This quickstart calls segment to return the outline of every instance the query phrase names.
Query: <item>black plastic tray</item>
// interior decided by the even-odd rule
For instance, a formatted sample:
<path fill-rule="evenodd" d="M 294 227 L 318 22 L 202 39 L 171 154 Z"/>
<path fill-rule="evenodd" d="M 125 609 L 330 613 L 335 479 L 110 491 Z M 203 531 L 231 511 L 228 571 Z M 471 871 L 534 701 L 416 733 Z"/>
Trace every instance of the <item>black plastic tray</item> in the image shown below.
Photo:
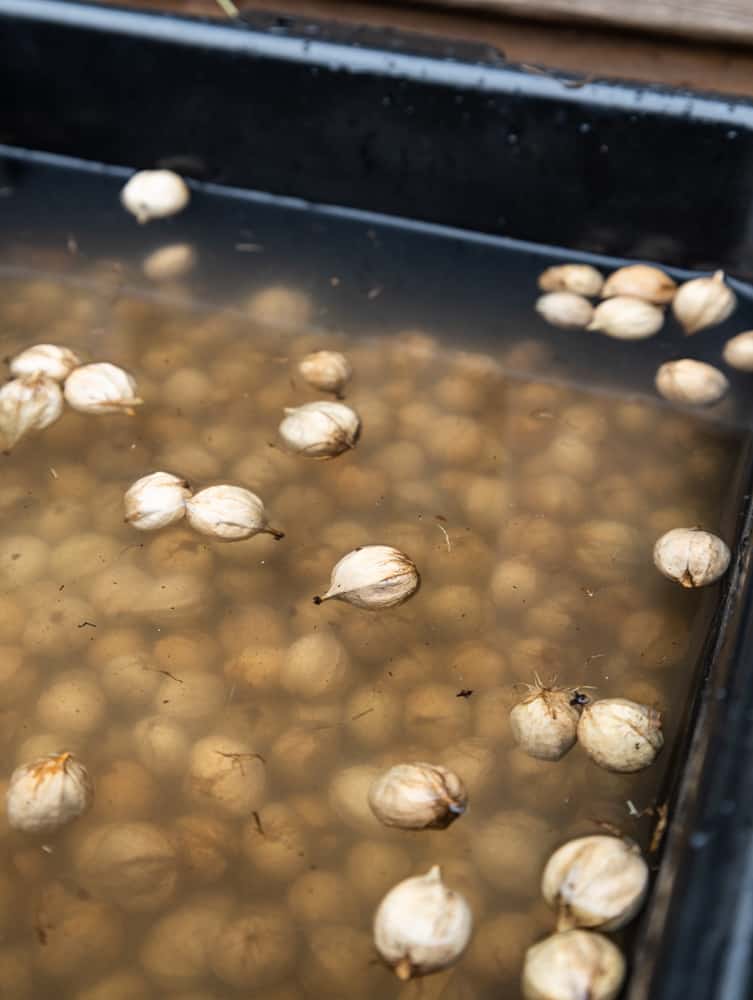
<path fill-rule="evenodd" d="M 134 168 L 166 164 L 201 180 L 321 203 L 617 256 L 649 258 L 688 268 L 723 268 L 741 279 L 753 278 L 753 105 L 745 101 L 615 82 L 583 81 L 552 72 L 530 72 L 508 64 L 495 52 L 386 32 L 348 29 L 263 15 L 239 22 L 210 22 L 48 0 L 0 0 L 0 143 L 17 151 L 0 168 L 12 171 L 19 148 Z M 753 995 L 753 623 L 749 564 L 753 509 L 728 511 L 728 534 L 737 539 L 736 560 L 705 651 L 703 673 L 678 756 L 685 759 L 672 792 L 670 829 L 651 903 L 640 930 L 628 997 L 632 1000 L 742 1000 Z M 753 493 L 753 454 L 743 465 L 743 482 L 729 483 L 729 499 Z"/>

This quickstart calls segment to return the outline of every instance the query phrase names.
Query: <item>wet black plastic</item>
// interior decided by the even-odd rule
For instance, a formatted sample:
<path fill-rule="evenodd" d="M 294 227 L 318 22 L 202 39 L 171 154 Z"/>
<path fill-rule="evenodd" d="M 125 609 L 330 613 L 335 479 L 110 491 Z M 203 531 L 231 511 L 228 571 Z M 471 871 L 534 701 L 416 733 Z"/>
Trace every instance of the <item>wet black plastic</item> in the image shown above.
<path fill-rule="evenodd" d="M 466 229 L 627 257 L 646 257 L 685 267 L 722 267 L 743 278 L 753 277 L 753 106 L 747 102 L 612 82 L 585 82 L 508 65 L 499 54 L 383 32 L 357 31 L 261 15 L 249 23 L 208 22 L 44 0 L 0 0 L 0 143 L 115 165 L 146 167 L 160 163 L 213 182 Z M 628 1000 L 742 1000 L 753 995 L 753 629 L 749 569 L 753 511 L 740 515 L 738 497 L 753 492 L 753 461 L 747 461 L 741 482 L 729 484 L 730 508 L 726 536 L 738 538 L 735 567 L 706 649 L 705 673 L 688 716 L 663 863 L 638 942 Z M 14 164 L 0 161 L 0 188 Z"/>
<path fill-rule="evenodd" d="M 389 33 L 340 29 L 265 17 L 256 29 L 238 21 L 207 22 L 45 0 L 3 0 L 0 11 L 7 19 L 0 34 L 0 142 L 133 166 L 171 160 L 208 180 L 505 235 L 625 256 L 649 256 L 687 267 L 721 266 L 742 276 L 752 273 L 748 211 L 753 201 L 753 107 L 747 103 L 615 83 L 589 82 L 524 71 L 483 50 L 458 49 Z"/>

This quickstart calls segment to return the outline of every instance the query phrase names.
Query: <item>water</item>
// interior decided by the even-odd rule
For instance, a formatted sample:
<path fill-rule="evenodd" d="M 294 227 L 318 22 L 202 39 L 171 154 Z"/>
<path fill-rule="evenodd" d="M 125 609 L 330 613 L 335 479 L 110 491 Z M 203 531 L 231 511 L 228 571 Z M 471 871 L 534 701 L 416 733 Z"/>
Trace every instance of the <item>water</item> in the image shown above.
<path fill-rule="evenodd" d="M 145 404 L 133 418 L 72 413 L 2 457 L 0 559 L 3 684 L 1 737 L 6 771 L 37 754 L 68 747 L 82 756 L 98 787 L 91 813 L 43 842 L 4 829 L 0 892 L 0 996 L 82 1000 L 336 997 L 515 998 L 523 950 L 555 927 L 537 886 L 550 849 L 572 836 L 617 826 L 648 849 L 719 588 L 688 593 L 660 577 L 651 563 L 652 542 L 669 527 L 699 524 L 733 541 L 739 501 L 735 489 L 749 414 L 735 374 L 732 397 L 701 417 L 676 411 L 654 399 L 652 378 L 657 362 L 686 353 L 714 360 L 725 338 L 751 325 L 745 294 L 733 319 L 687 343 L 671 322 L 651 341 L 634 345 L 547 327 L 533 313 L 537 271 L 562 256 L 535 249 L 204 193 L 180 218 L 139 228 L 117 205 L 118 177 L 15 163 L 3 201 L 0 312 L 3 357 L 36 341 L 53 341 L 134 372 Z M 512 745 L 506 713 L 535 674 L 661 707 L 668 744 L 655 766 L 635 776 L 599 771 L 578 747 L 554 765 L 529 759 Z M 394 883 L 435 863 L 472 904 L 476 931 L 466 955 L 449 971 L 403 986 L 375 959 L 369 927 L 378 900 Z M 185 475 L 195 488 L 224 480 L 258 491 L 285 538 L 217 544 L 180 525 L 147 535 L 122 523 L 122 493 L 135 479 L 158 467 Z M 346 399 L 364 419 L 358 448 L 328 463 L 287 456 L 275 443 L 283 408 L 317 398 L 296 373 L 296 360 L 323 346 L 347 351 L 356 373 Z M 413 759 L 454 767 L 468 784 L 471 811 L 445 831 L 406 833 L 382 828 L 368 811 L 364 792 L 379 769 Z M 314 606 L 341 554 L 369 542 L 393 543 L 415 559 L 424 579 L 417 597 L 398 609 L 374 615 L 336 602 Z M 150 284 L 140 272 L 144 255 L 171 240 L 195 244 L 200 262 L 190 281 Z M 198 757 L 223 766 L 224 799 L 199 767 Z"/>

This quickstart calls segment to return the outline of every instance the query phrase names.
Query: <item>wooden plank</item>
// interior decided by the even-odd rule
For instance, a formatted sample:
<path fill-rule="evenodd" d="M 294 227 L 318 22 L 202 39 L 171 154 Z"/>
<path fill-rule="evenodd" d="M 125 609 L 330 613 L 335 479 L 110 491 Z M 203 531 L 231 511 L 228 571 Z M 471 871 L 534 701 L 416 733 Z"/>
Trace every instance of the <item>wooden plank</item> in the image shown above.
<path fill-rule="evenodd" d="M 568 23 L 586 23 L 709 40 L 723 40 L 740 44 L 753 44 L 753 0 L 416 0 L 420 3 L 434 6 L 438 4 L 459 9 L 495 11 L 503 15 Z"/>
<path fill-rule="evenodd" d="M 401 4 L 362 0 L 235 0 L 243 11 L 283 9 L 291 15 L 349 23 L 391 27 L 445 38 L 457 38 L 498 48 L 512 62 L 555 67 L 562 71 L 605 78 L 623 78 L 670 86 L 753 97 L 753 45 L 726 47 L 696 38 L 690 40 L 667 34 L 643 34 L 580 22 L 568 28 L 551 21 L 495 16 L 492 6 L 481 10 L 478 3 L 452 7 L 446 2 Z M 104 3 L 148 9 L 163 9 L 187 15 L 224 17 L 216 0 L 99 0 Z"/>

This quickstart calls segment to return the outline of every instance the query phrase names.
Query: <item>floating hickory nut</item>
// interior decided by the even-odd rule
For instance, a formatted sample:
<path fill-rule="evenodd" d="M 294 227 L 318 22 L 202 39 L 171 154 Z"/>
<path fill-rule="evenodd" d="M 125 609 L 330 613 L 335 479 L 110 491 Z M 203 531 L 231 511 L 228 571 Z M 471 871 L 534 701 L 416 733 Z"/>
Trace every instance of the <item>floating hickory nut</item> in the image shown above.
<path fill-rule="evenodd" d="M 715 403 L 725 395 L 729 387 L 729 382 L 723 373 L 712 365 L 692 359 L 680 359 L 662 364 L 657 371 L 655 378 L 655 385 L 659 394 L 671 402 L 694 405 L 709 405 Z"/>
<path fill-rule="evenodd" d="M 166 472 L 159 471 L 138 479 L 126 492 L 124 498 L 125 521 L 139 530 L 148 531 L 163 528 L 180 520 L 186 513 L 186 500 L 192 495 L 187 482 L 181 478 Z"/>
<path fill-rule="evenodd" d="M 188 498 L 185 503 L 188 522 L 193 528 L 203 534 L 227 541 L 246 539 L 260 533 L 270 534 L 277 540 L 284 538 L 283 533 L 269 527 L 263 502 L 258 496 L 245 488 L 229 485 L 217 485 L 205 489 Z"/>
<path fill-rule="evenodd" d="M 536 683 L 529 687 L 529 693 L 510 711 L 510 722 L 514 740 L 521 750 L 535 758 L 552 761 L 561 759 L 575 744 L 577 737 L 577 728 L 582 705 L 589 700 L 575 690 L 545 686 L 537 679 Z"/>
<path fill-rule="evenodd" d="M 285 417 L 279 426 L 279 433 L 287 448 L 292 452 L 308 457 L 322 459 L 332 458 L 355 446 L 360 432 L 360 418 L 351 408 L 340 402 L 324 401 L 317 401 L 294 408 L 286 408 Z"/>
<path fill-rule="evenodd" d="M 82 363 L 80 358 L 68 348 L 50 344 L 38 344 L 24 350 L 13 358 L 10 363 L 10 372 L 17 377 L 42 375 L 59 382 L 64 381 L 71 372 Z"/>
<path fill-rule="evenodd" d="M 665 272 L 658 268 L 643 264 L 636 264 L 619 268 L 608 277 L 601 291 L 602 298 L 609 298 L 615 296 L 630 296 L 660 305 L 670 302 L 676 293 L 677 285 Z"/>
<path fill-rule="evenodd" d="M 630 700 L 621 698 L 600 699 L 585 707 L 578 725 L 578 741 L 596 764 L 610 771 L 629 773 L 641 770 L 654 762 L 664 743 L 661 727 L 661 715 L 657 710 Z"/>
<path fill-rule="evenodd" d="M 732 367 L 742 371 L 749 372 L 753 371 L 753 331 L 745 331 L 732 338 L 725 343 L 723 350 L 723 360 Z"/>
<path fill-rule="evenodd" d="M 468 904 L 462 895 L 447 888 L 442 881 L 439 866 L 433 866 L 427 874 L 406 879 L 393 887 L 381 901 L 374 918 L 374 941 L 379 954 L 392 968 L 398 978 L 404 980 L 438 971 L 447 967 L 457 960 L 468 944 L 472 929 L 472 915 Z"/>
<path fill-rule="evenodd" d="M 18 767 L 11 776 L 6 795 L 8 821 L 12 828 L 28 833 L 49 833 L 65 825 L 84 813 L 90 807 L 93 797 L 93 785 L 83 764 L 70 751 L 45 756 Z"/>
<path fill-rule="evenodd" d="M 305 381 L 313 387 L 322 391 L 340 394 L 352 375 L 352 368 L 349 361 L 342 353 L 326 350 L 322 350 L 306 356 L 299 364 L 299 370 Z"/>
<path fill-rule="evenodd" d="M 566 932 L 553 934 L 529 948 L 526 953 L 522 976 L 522 990 L 525 1000 L 614 1000 L 619 993 L 625 977 L 625 961 L 619 949 L 603 935 L 583 930 L 571 930 Z"/>
<path fill-rule="evenodd" d="M 416 566 L 408 556 L 393 547 L 382 545 L 373 545 L 355 549 L 340 559 L 333 569 L 328 590 L 324 595 L 313 597 L 315 605 L 331 599 L 338 599 L 355 606 L 367 609 L 383 609 L 400 605 L 413 595 L 420 585 L 420 577 Z"/>
<path fill-rule="evenodd" d="M 33 375 L 14 379 L 4 384 L 0 389 L 0 441 L 4 449 L 10 449 L 27 433 L 44 429 L 53 423 L 61 416 L 63 409 L 63 396 L 57 382 L 45 376 Z"/>
<path fill-rule="evenodd" d="M 670 530 L 660 537 L 655 544 L 653 554 L 654 564 L 663 575 L 689 589 L 706 586 L 715 582 L 727 571 L 730 561 L 730 550 L 724 541 L 716 535 L 698 528 L 679 528 Z"/>
<path fill-rule="evenodd" d="M 167 217 L 176 214 L 185 208 L 190 199 L 190 192 L 184 180 L 171 170 L 141 170 L 133 175 L 122 189 L 120 199 L 124 208 L 136 217 L 139 223 L 143 224 L 152 219 Z"/>
<path fill-rule="evenodd" d="M 673 300 L 672 307 L 676 317 L 688 335 L 693 334 L 704 328 L 721 323 L 730 316 L 736 305 L 736 295 L 724 282 L 724 272 L 720 270 L 711 277 L 704 277 L 690 280 L 680 285 Z"/>
<path fill-rule="evenodd" d="M 538 286 L 542 292 L 555 292 L 564 291 L 587 297 L 594 297 L 600 293 L 604 280 L 603 275 L 593 266 L 586 264 L 565 264 L 549 267 L 542 272 L 538 280 Z"/>
<path fill-rule="evenodd" d="M 455 773 L 441 766 L 421 762 L 396 765 L 375 779 L 369 790 L 368 799 L 372 812 L 384 825 L 406 829 L 444 829 L 465 812 L 467 801 L 467 794 L 462 781 Z"/>
<path fill-rule="evenodd" d="M 187 243 L 178 243 L 164 246 L 155 250 L 144 259 L 142 266 L 143 272 L 148 279 L 155 282 L 176 280 L 190 272 L 196 264 L 196 252 L 193 246 Z"/>
<path fill-rule="evenodd" d="M 622 295 L 604 300 L 596 308 L 587 329 L 601 332 L 616 339 L 627 340 L 638 340 L 650 337 L 659 331 L 664 321 L 664 313 L 660 308 L 640 298 Z"/>
<path fill-rule="evenodd" d="M 626 925 L 639 911 L 646 897 L 649 879 L 648 867 L 636 843 L 619 837 L 603 835 L 593 835 L 570 840 L 552 854 L 544 869 L 541 886 L 544 899 L 557 913 L 557 931 L 566 931 L 577 927 L 614 931 Z"/>
<path fill-rule="evenodd" d="M 569 291 L 557 291 L 544 294 L 538 298 L 535 308 L 545 321 L 553 325 L 566 328 L 587 327 L 592 319 L 594 310 L 590 302 L 582 296 Z"/>
<path fill-rule="evenodd" d="M 85 365 L 74 370 L 65 381 L 64 390 L 65 399 L 72 408 L 84 413 L 99 414 L 122 413 L 133 415 L 135 407 L 144 402 L 137 396 L 136 382 L 130 374 L 114 364 L 105 362 Z"/>

